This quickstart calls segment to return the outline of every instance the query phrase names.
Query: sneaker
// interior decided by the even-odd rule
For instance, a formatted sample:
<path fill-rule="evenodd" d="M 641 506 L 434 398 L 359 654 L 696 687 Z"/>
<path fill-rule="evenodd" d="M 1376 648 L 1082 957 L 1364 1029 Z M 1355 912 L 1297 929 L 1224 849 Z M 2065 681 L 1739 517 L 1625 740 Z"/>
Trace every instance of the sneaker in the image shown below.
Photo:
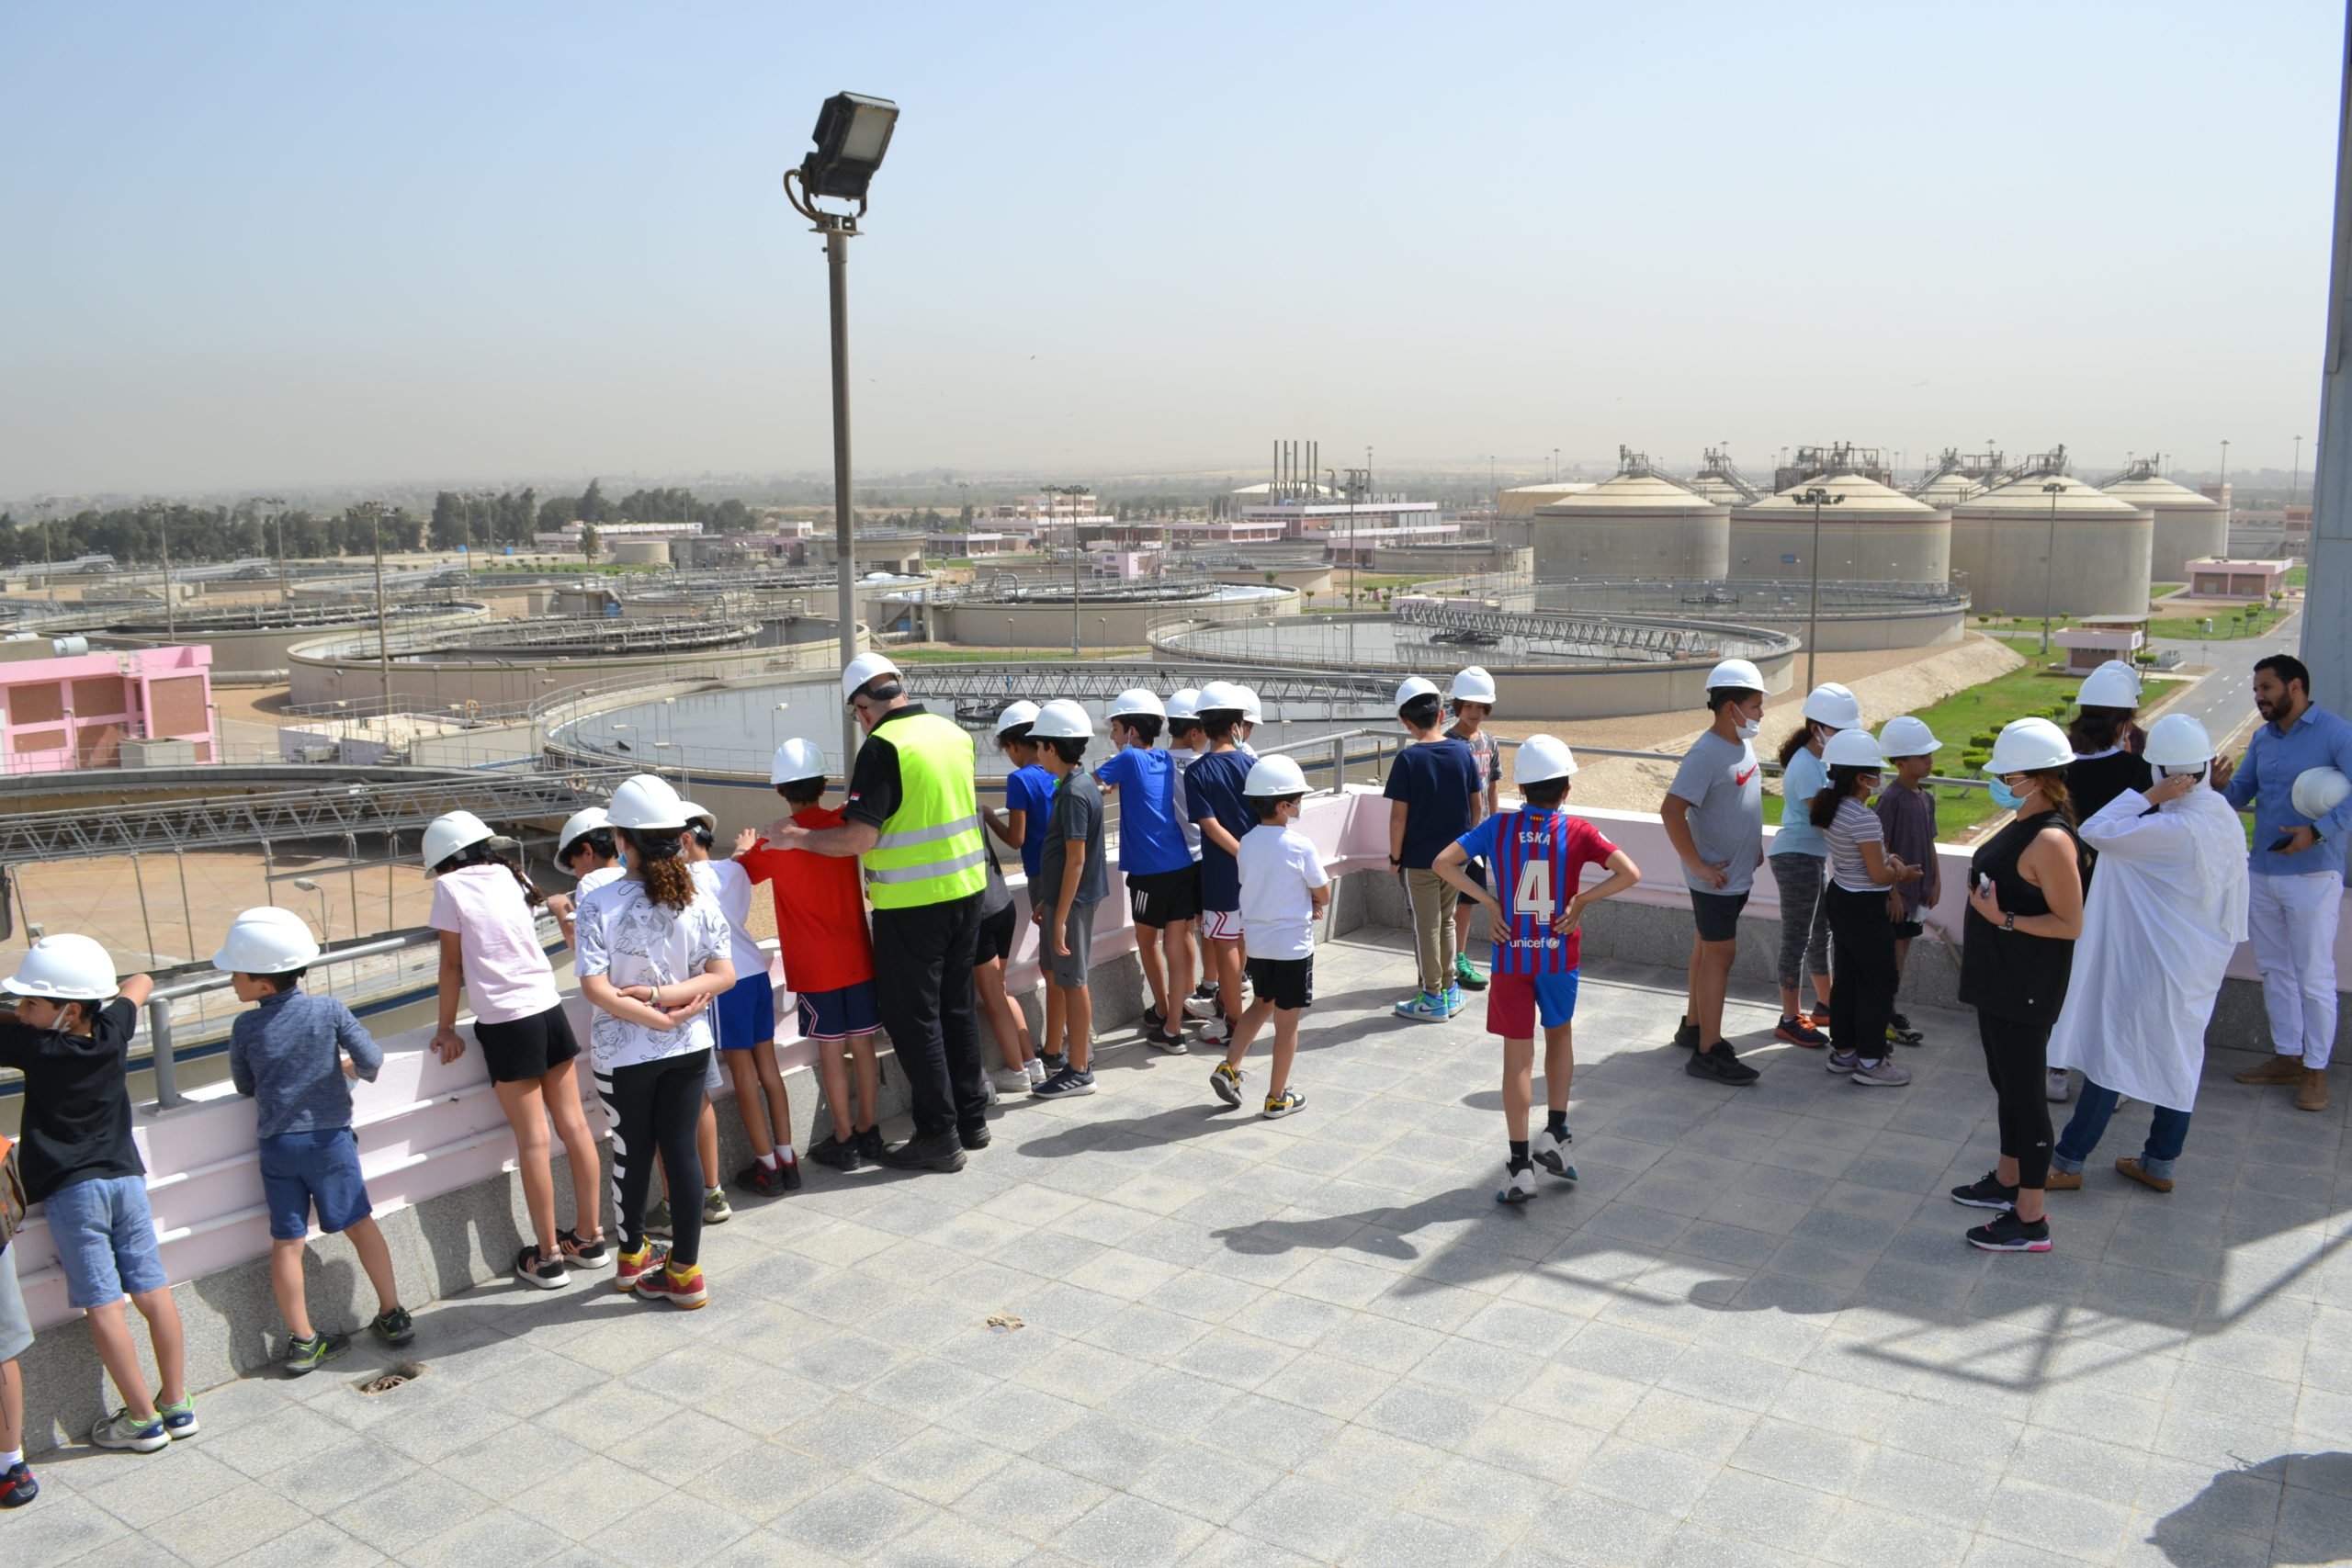
<path fill-rule="evenodd" d="M 339 1358 L 349 1349 L 350 1343 L 348 1336 L 315 1333 L 310 1339 L 290 1338 L 281 1363 L 288 1376 L 306 1376 L 326 1362 Z M 103 1438 L 94 1434 L 93 1441 L 107 1447 Z M 157 1424 L 160 1431 L 162 1424 L 160 1418 Z"/>
<path fill-rule="evenodd" d="M 1304 1095 L 1294 1088 L 1286 1088 L 1280 1095 L 1268 1097 L 1264 1101 L 1261 1115 L 1264 1119 L 1278 1119 L 1288 1115 L 1303 1108 L 1306 1102 Z"/>
<path fill-rule="evenodd" d="M 1832 1049 L 1825 1058 L 1825 1069 L 1834 1075 L 1851 1074 L 1860 1064 L 1860 1059 L 1857 1054 L 1851 1051 L 1840 1051 Z"/>
<path fill-rule="evenodd" d="M 781 1182 L 781 1190 L 787 1194 L 803 1190 L 804 1182 L 797 1157 L 783 1160 L 775 1169 Z"/>
<path fill-rule="evenodd" d="M 1443 998 L 1421 992 L 1408 999 L 1395 1004 L 1393 1010 L 1396 1016 L 1416 1021 L 1441 1021 L 1451 1015 Z"/>
<path fill-rule="evenodd" d="M 1826 1037 L 1808 1024 L 1804 1016 L 1800 1014 L 1781 1019 L 1775 1032 L 1775 1040 L 1810 1048 L 1822 1048 L 1827 1044 Z"/>
<path fill-rule="evenodd" d="M 1210 979 L 1204 979 L 1196 985 L 1188 1000 L 1196 999 L 1214 999 L 1217 994 L 1219 987 L 1219 982 Z"/>
<path fill-rule="evenodd" d="M 158 1399 L 156 1408 L 159 1416 L 163 1419 L 167 1435 L 175 1441 L 192 1438 L 198 1435 L 201 1429 L 194 1409 L 193 1394 L 187 1394 L 177 1404 L 168 1404 Z"/>
<path fill-rule="evenodd" d="M 806 1151 L 808 1158 L 825 1166 L 844 1171 L 855 1171 L 865 1163 L 854 1141 L 846 1141 L 830 1134 L 826 1138 L 809 1145 Z"/>
<path fill-rule="evenodd" d="M 525 1283 L 547 1290 L 560 1289 L 569 1283 L 569 1273 L 561 1255 L 541 1258 L 536 1246 L 526 1244 L 516 1255 L 513 1270 L 515 1278 Z"/>
<path fill-rule="evenodd" d="M 708 1299 L 705 1277 L 698 1266 L 689 1265 L 682 1271 L 673 1264 L 658 1270 L 649 1269 L 640 1274 L 635 1282 L 635 1294 L 644 1300 L 668 1300 L 677 1306 L 690 1310 L 703 1306 Z"/>
<path fill-rule="evenodd" d="M 957 1134 L 951 1132 L 926 1137 L 910 1137 L 899 1145 L 885 1147 L 878 1162 L 889 1168 L 952 1173 L 964 1169 L 968 1158 Z"/>
<path fill-rule="evenodd" d="M 667 1261 L 669 1247 L 648 1239 L 638 1253 L 620 1252 L 616 1259 L 616 1289 L 623 1293 L 633 1293 L 640 1278 L 659 1270 Z"/>
<path fill-rule="evenodd" d="M 1238 1108 L 1242 1102 L 1242 1074 L 1228 1064 L 1220 1062 L 1213 1070 L 1210 1079 L 1212 1089 L 1226 1105 Z"/>
<path fill-rule="evenodd" d="M 782 1168 L 772 1168 L 763 1161 L 756 1159 L 735 1174 L 732 1179 L 737 1187 L 755 1197 L 769 1198 L 780 1196 L 786 1190 Z"/>
<path fill-rule="evenodd" d="M 160 1416 L 142 1420 L 121 1408 L 93 1430 L 89 1439 L 95 1446 L 113 1450 L 153 1453 L 169 1446 L 170 1440 Z"/>
<path fill-rule="evenodd" d="M 1923 1043 L 1924 1033 L 1913 1026 L 1906 1015 L 1898 1012 L 1890 1015 L 1888 1024 L 1889 1036 L 1897 1043 L 1905 1045 L 1917 1046 Z"/>
<path fill-rule="evenodd" d="M 1033 1057 L 1024 1066 L 1024 1076 L 1028 1084 L 1032 1087 L 1044 1082 L 1048 1075 L 1042 1059 Z"/>
<path fill-rule="evenodd" d="M 646 1235 L 667 1239 L 672 1236 L 673 1230 L 670 1207 L 666 1198 L 652 1203 L 646 1213 L 643 1228 Z"/>
<path fill-rule="evenodd" d="M 1726 1041 L 1718 1041 L 1702 1052 L 1695 1051 L 1685 1066 L 1686 1074 L 1733 1087 L 1742 1087 L 1755 1083 L 1761 1076 L 1758 1070 L 1737 1060 L 1736 1053 Z"/>
<path fill-rule="evenodd" d="M 880 1164 L 886 1148 L 876 1123 L 854 1134 L 855 1145 L 859 1156 L 866 1164 Z"/>
<path fill-rule="evenodd" d="M 1232 1032 L 1229 1022 L 1223 1017 L 1212 1019 L 1203 1025 L 1200 1036 L 1201 1042 L 1205 1044 L 1223 1044 L 1230 1039 Z"/>
<path fill-rule="evenodd" d="M 1189 1016 L 1197 1020 L 1206 1020 L 1216 1016 L 1217 1006 L 1214 992 L 1206 993 L 1197 991 L 1185 1000 L 1183 1011 Z"/>
<path fill-rule="evenodd" d="M 2069 1100 L 2072 1090 L 2069 1070 L 2062 1068 L 2047 1069 L 2045 1089 L 2046 1099 L 2054 1103 L 2062 1103 Z"/>
<path fill-rule="evenodd" d="M 405 1307 L 397 1306 L 379 1313 L 370 1323 L 370 1332 L 384 1344 L 396 1347 L 411 1343 L 415 1337 L 412 1316 Z M 169 1412 L 164 1412 L 168 1427 L 171 1418 Z"/>
<path fill-rule="evenodd" d="M 1457 986 L 1462 989 L 1472 991 L 1481 991 L 1487 987 L 1487 978 L 1480 975 L 1465 954 L 1457 953 L 1454 968 L 1454 978 Z"/>
<path fill-rule="evenodd" d="M 1996 1172 L 1988 1172 L 1975 1182 L 1951 1190 L 1951 1196 L 1955 1202 L 1966 1206 L 2005 1211 L 2013 1209 L 2018 1191 L 2016 1187 L 2004 1185 L 1998 1180 Z"/>
<path fill-rule="evenodd" d="M 1449 1018 L 1457 1015 L 1465 1010 L 1467 1003 L 1463 992 L 1457 985 L 1448 988 L 1443 998 L 1446 1010 L 1445 1016 Z"/>
<path fill-rule="evenodd" d="M 1039 1058 L 1044 1066 L 1046 1079 L 1049 1079 L 1069 1068 L 1069 1061 L 1067 1054 L 1045 1054 Z"/>
<path fill-rule="evenodd" d="M 733 1217 L 733 1212 L 721 1188 L 712 1187 L 706 1191 L 702 1203 L 704 1223 L 707 1224 L 718 1224 L 725 1223 Z"/>
<path fill-rule="evenodd" d="M 2010 1210 L 1999 1214 L 1988 1224 L 1970 1229 L 1965 1235 L 1969 1244 L 1982 1250 L 2003 1252 L 2048 1252 L 2052 1245 L 2046 1218 L 2027 1223 Z"/>
<path fill-rule="evenodd" d="M 1072 1068 L 1065 1067 L 1032 1091 L 1035 1097 L 1052 1099 L 1094 1094 L 1096 1078 L 1091 1070 L 1082 1072 Z"/>
<path fill-rule="evenodd" d="M 1165 1015 L 1156 1007 L 1146 1005 L 1140 1022 L 1141 1031 L 1147 1036 L 1162 1031 L 1166 1021 Z"/>
<path fill-rule="evenodd" d="M 992 1142 L 992 1134 L 986 1122 L 982 1122 L 972 1125 L 959 1128 L 957 1135 L 961 1147 L 969 1152 L 977 1152 L 989 1146 Z"/>
<path fill-rule="evenodd" d="M 1696 1051 L 1699 1042 L 1699 1027 L 1686 1020 L 1679 1025 L 1674 1036 L 1674 1044 L 1679 1048 Z"/>
<path fill-rule="evenodd" d="M 559 1247 L 567 1268 L 574 1269 L 600 1269 L 609 1265 L 612 1259 L 613 1250 L 604 1236 L 582 1240 L 573 1228 L 559 1231 Z"/>
<path fill-rule="evenodd" d="M 1024 1068 L 1001 1068 L 991 1072 L 989 1080 L 992 1092 L 998 1096 L 1024 1094 L 1033 1084 L 1030 1076 Z"/>
<path fill-rule="evenodd" d="M 1536 1184 L 1532 1166 L 1513 1167 L 1508 1173 L 1506 1184 L 1497 1194 L 1496 1201 L 1500 1203 L 1518 1204 L 1526 1202 L 1536 1194 Z"/>
<path fill-rule="evenodd" d="M 1145 1033 L 1144 1039 L 1147 1045 L 1166 1055 L 1176 1055 L 1189 1054 L 1189 1047 L 1181 1032 L 1162 1029 Z"/>
<path fill-rule="evenodd" d="M 1911 1072 L 1897 1065 L 1890 1058 L 1883 1058 L 1875 1062 L 1860 1064 L 1850 1075 L 1852 1081 L 1869 1087 L 1901 1087 L 1911 1083 Z"/>
<path fill-rule="evenodd" d="M 27 1463 L 20 1461 L 0 1474 L 0 1509 L 12 1509 L 28 1505 L 39 1495 L 40 1485 Z"/>
<path fill-rule="evenodd" d="M 1577 1179 L 1576 1168 L 1567 1159 L 1567 1148 L 1572 1140 L 1572 1134 L 1564 1133 L 1556 1136 L 1547 1128 L 1538 1131 L 1531 1144 L 1531 1156 L 1534 1163 L 1557 1178 L 1572 1181 Z"/>

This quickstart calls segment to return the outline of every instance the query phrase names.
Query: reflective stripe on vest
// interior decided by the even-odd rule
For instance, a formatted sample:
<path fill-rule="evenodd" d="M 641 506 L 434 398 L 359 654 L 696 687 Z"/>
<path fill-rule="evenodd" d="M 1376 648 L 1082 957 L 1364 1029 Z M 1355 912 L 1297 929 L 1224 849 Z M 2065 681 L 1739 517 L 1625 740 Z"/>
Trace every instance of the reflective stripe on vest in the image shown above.
<path fill-rule="evenodd" d="M 985 857 L 974 779 L 975 742 L 957 724 L 939 715 L 919 714 L 892 720 L 879 739 L 896 749 L 900 776 L 900 797 L 897 809 L 882 825 L 875 846 L 861 857 L 871 900 L 876 908 L 908 908 L 947 902 L 984 890 Z"/>

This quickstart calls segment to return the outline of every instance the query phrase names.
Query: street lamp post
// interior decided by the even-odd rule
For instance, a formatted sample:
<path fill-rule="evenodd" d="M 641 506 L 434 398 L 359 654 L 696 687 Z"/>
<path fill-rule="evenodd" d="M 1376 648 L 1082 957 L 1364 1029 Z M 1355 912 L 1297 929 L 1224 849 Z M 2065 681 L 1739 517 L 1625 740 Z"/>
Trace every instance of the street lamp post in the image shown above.
<path fill-rule="evenodd" d="M 153 519 L 159 530 L 163 576 L 163 593 L 166 613 L 167 638 L 175 641 L 175 605 L 174 602 L 171 561 L 168 535 L 168 508 L 164 502 L 149 502 L 141 510 Z"/>
<path fill-rule="evenodd" d="M 384 716 L 386 744 L 390 742 L 391 686 L 390 671 L 387 597 L 383 571 L 381 521 L 386 508 L 381 502 L 368 501 L 353 507 L 354 514 L 366 519 L 369 526 L 373 558 L 381 705 L 380 712 Z"/>
<path fill-rule="evenodd" d="M 282 601 L 290 602 L 290 589 L 283 533 L 285 500 L 279 497 L 268 496 L 257 498 L 257 504 L 268 505 L 277 509 L 273 514 L 277 547 L 277 553 Z"/>
<path fill-rule="evenodd" d="M 1797 498 L 1800 504 L 1808 504 L 1813 508 L 1812 540 L 1809 555 L 1811 590 L 1806 638 L 1808 692 L 1816 684 L 1817 648 L 1817 625 L 1820 579 L 1821 516 L 1824 506 L 1843 503 L 1845 493 L 1831 491 L 1820 485 L 1806 488 Z"/>
<path fill-rule="evenodd" d="M 825 240 L 829 284 L 836 537 L 839 563 L 837 596 L 840 659 L 844 671 L 856 657 L 854 537 L 846 286 L 846 243 L 867 208 L 867 188 L 887 151 L 899 110 L 890 100 L 842 92 L 824 101 L 812 138 L 817 147 L 783 177 L 786 198 Z M 858 740 L 854 717 L 843 707 L 843 767 L 849 769 Z M 815 204 L 822 197 L 856 202 L 855 213 L 827 212 Z"/>
<path fill-rule="evenodd" d="M 2052 595 L 2054 588 L 2054 533 L 2059 500 L 2065 488 L 2061 480 L 2052 478 L 2041 488 L 2051 498 L 2045 560 L 2045 607 L 2040 653 L 2046 659 L 2051 649 Z"/>

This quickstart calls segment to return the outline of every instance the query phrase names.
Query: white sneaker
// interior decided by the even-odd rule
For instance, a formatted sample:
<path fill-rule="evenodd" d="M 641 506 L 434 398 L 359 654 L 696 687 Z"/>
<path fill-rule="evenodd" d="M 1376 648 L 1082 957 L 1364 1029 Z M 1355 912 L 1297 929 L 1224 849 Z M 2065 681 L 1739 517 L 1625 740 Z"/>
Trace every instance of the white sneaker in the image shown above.
<path fill-rule="evenodd" d="M 1025 1065 L 1023 1073 L 1024 1082 L 1033 1087 L 1044 1083 L 1048 1076 L 1041 1059 L 1033 1057 Z"/>
<path fill-rule="evenodd" d="M 1184 1012 L 1193 1019 L 1208 1020 L 1216 1017 L 1217 1002 L 1214 997 L 1204 998 L 1195 995 L 1185 998 Z"/>
<path fill-rule="evenodd" d="M 2069 1100 L 2072 1090 L 2068 1069 L 2059 1068 L 2047 1069 L 2046 1081 L 2046 1097 L 2050 1101 L 2063 1103 Z"/>
<path fill-rule="evenodd" d="M 1534 1196 L 1537 1190 L 1532 1167 L 1510 1173 L 1505 1185 L 1497 1194 L 1497 1201 L 1508 1204 L 1524 1203 Z"/>
<path fill-rule="evenodd" d="M 1538 1130 L 1531 1144 L 1531 1156 L 1535 1163 L 1555 1176 L 1565 1179 L 1575 1180 L 1577 1174 L 1568 1157 L 1567 1148 L 1572 1140 L 1572 1134 L 1556 1137 L 1547 1128 Z"/>
<path fill-rule="evenodd" d="M 1230 1026 L 1223 1019 L 1212 1018 L 1203 1026 L 1199 1038 L 1204 1043 L 1223 1043 L 1230 1038 Z"/>
<path fill-rule="evenodd" d="M 1025 1093 L 1035 1080 L 1025 1069 L 1001 1068 L 992 1072 L 989 1077 L 992 1090 L 1001 1095 L 1007 1093 Z"/>

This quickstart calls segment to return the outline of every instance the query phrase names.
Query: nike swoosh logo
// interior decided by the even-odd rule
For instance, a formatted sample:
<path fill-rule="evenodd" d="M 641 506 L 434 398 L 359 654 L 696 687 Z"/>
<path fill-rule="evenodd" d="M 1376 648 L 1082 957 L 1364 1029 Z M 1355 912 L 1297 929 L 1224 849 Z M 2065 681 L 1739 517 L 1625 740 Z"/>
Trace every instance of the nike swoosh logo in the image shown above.
<path fill-rule="evenodd" d="M 1734 780 L 1736 785 L 1743 787 L 1757 775 L 1757 767 L 1752 766 L 1745 772 L 1735 772 Z"/>

